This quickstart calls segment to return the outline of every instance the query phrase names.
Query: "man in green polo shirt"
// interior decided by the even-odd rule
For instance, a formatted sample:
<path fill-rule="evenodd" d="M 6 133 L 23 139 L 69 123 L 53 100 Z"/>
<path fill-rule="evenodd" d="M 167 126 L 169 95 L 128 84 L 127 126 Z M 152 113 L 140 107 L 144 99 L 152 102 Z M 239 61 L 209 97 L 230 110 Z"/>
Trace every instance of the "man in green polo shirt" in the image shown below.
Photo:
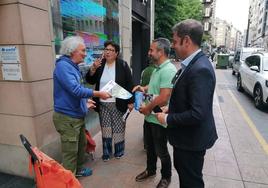
<path fill-rule="evenodd" d="M 166 188 L 169 186 L 171 179 L 171 161 L 167 146 L 167 137 L 166 130 L 165 126 L 158 121 L 153 111 L 157 106 L 159 107 L 167 105 L 170 97 L 173 86 L 171 82 L 176 73 L 176 67 L 172 64 L 168 58 L 168 56 L 170 49 L 170 43 L 168 39 L 163 38 L 159 38 L 152 41 L 148 54 L 149 56 L 156 66 L 156 68 L 153 72 L 148 86 L 136 86 L 133 90 L 139 90 L 143 92 L 147 91 L 149 94 L 154 96 L 152 100 L 146 102 L 146 105 L 141 106 L 139 111 L 145 115 L 146 129 L 145 133 L 145 137 L 147 145 L 147 166 L 146 170 L 141 173 L 136 177 L 136 181 L 142 181 L 148 178 L 152 177 L 156 175 L 156 169 L 157 157 L 159 157 L 161 161 L 161 173 L 162 177 L 160 181 L 157 186 L 157 188 Z"/>

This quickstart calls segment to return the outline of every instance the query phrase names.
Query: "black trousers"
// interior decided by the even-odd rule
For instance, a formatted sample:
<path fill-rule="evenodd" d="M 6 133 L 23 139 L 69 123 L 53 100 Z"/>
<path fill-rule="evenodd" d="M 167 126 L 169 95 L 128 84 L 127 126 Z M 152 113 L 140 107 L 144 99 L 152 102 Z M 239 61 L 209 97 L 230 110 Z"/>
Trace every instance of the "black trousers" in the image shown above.
<path fill-rule="evenodd" d="M 157 168 L 156 165 L 157 161 L 157 157 L 159 157 L 161 161 L 161 172 L 162 178 L 170 178 L 171 176 L 171 159 L 168 151 L 167 144 L 167 130 L 159 125 L 158 124 L 150 123 L 145 121 L 145 126 L 144 133 L 147 146 L 147 171 L 150 173 L 155 173 Z"/>
<path fill-rule="evenodd" d="M 206 151 L 207 150 L 201 151 L 190 151 L 184 150 L 174 147 L 173 146 L 174 150 L 173 154 L 174 160 L 174 166 L 179 176 L 180 186 L 180 188 L 204 188 L 204 184 L 202 170 L 203 168 L 204 158 Z"/>
<path fill-rule="evenodd" d="M 143 137 L 144 147 L 145 151 L 147 149 L 147 145 L 145 137 L 145 133 L 146 129 L 145 131 L 147 124 L 145 120 L 144 119 L 143 130 Z"/>

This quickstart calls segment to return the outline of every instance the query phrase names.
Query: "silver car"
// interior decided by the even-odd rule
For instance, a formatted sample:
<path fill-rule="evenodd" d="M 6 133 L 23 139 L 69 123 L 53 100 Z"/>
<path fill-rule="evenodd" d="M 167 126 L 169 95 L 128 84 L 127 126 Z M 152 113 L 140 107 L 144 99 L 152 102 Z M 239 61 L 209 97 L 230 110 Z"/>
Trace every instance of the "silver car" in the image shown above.
<path fill-rule="evenodd" d="M 253 54 L 246 58 L 244 62 L 242 62 L 237 77 L 237 87 L 238 91 L 245 91 L 251 95 L 254 99 L 254 103 L 256 107 L 256 108 L 261 109 L 266 105 L 268 104 L 268 53 L 266 52 L 259 52 Z"/>
<path fill-rule="evenodd" d="M 245 59 L 253 53 L 259 51 L 263 50 L 262 48 L 244 47 L 241 49 L 236 51 L 234 58 L 234 60 L 232 64 L 232 74 L 234 75 L 238 73 L 239 71 L 239 70 L 241 63 L 245 61 Z"/>

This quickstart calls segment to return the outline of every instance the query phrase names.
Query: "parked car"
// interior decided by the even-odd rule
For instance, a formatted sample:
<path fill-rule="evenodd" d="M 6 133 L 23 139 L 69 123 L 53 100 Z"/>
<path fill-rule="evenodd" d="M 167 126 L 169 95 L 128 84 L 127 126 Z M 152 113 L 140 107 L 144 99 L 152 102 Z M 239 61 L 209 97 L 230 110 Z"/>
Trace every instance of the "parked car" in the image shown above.
<path fill-rule="evenodd" d="M 244 47 L 241 49 L 236 51 L 232 65 L 232 73 L 234 76 L 237 72 L 238 73 L 240 65 L 241 65 L 241 63 L 245 61 L 245 59 L 253 53 L 259 51 L 263 50 L 262 48 Z"/>
<path fill-rule="evenodd" d="M 240 66 L 238 75 L 237 76 L 237 87 L 238 91 L 245 91 L 251 95 L 254 99 L 254 103 L 256 107 L 256 108 L 260 109 L 267 105 L 268 101 L 268 52 L 258 52 L 253 54 L 246 58 L 244 62 L 242 62 L 241 66 Z"/>

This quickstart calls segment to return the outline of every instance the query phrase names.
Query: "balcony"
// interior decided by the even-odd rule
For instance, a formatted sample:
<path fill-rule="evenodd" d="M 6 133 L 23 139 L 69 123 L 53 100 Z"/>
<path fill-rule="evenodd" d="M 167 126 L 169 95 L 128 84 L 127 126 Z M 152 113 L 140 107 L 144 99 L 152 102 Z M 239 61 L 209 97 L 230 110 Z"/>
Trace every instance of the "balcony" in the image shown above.
<path fill-rule="evenodd" d="M 209 7 L 205 8 L 205 9 L 204 13 L 203 18 L 210 18 L 212 15 L 212 9 Z"/>
<path fill-rule="evenodd" d="M 207 22 L 205 22 L 204 25 L 204 30 L 205 32 L 209 32 L 211 29 L 211 23 Z"/>
<path fill-rule="evenodd" d="M 212 0 L 203 0 L 202 3 L 205 4 L 210 4 L 214 1 Z"/>

